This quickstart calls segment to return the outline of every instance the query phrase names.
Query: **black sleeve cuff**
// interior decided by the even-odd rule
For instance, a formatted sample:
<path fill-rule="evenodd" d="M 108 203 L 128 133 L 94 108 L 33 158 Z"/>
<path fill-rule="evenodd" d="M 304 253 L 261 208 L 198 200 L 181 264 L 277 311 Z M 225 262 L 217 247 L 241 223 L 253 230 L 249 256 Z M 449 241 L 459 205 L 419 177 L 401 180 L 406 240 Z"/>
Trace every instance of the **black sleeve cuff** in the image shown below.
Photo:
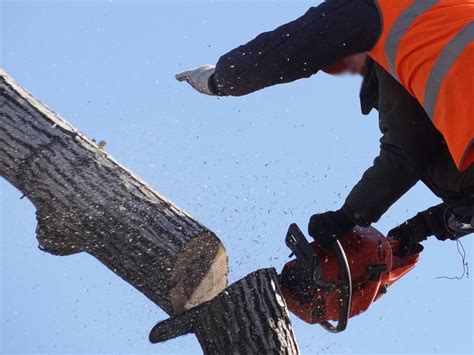
<path fill-rule="evenodd" d="M 211 92 L 215 95 L 220 96 L 224 96 L 220 94 L 219 95 L 218 86 L 215 79 L 215 74 L 212 74 L 209 78 L 208 83 L 208 87 Z"/>

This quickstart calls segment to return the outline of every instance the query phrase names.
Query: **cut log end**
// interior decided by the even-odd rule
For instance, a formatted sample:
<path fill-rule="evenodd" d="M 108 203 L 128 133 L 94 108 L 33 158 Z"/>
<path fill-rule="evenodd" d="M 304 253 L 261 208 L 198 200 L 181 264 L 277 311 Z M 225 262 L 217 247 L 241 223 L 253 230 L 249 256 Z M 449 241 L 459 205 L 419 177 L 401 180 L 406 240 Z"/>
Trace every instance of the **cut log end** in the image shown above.
<path fill-rule="evenodd" d="M 227 286 L 228 260 L 225 249 L 217 237 L 212 232 L 206 232 L 192 239 L 183 249 L 178 256 L 173 269 L 171 279 L 172 286 L 169 292 L 173 315 L 196 306 L 213 298 L 223 290 Z"/>
<path fill-rule="evenodd" d="M 123 279 L 129 283 L 170 314 L 177 313 L 209 300 L 218 294 L 227 284 L 227 259 L 224 248 L 214 234 L 100 149 L 104 142 L 100 142 L 98 146 L 16 83 L 5 72 L 0 70 L 0 175 L 20 190 L 32 203 L 36 209 L 38 223 L 36 233 L 40 249 L 51 254 L 64 256 L 82 252 L 92 255 Z"/>

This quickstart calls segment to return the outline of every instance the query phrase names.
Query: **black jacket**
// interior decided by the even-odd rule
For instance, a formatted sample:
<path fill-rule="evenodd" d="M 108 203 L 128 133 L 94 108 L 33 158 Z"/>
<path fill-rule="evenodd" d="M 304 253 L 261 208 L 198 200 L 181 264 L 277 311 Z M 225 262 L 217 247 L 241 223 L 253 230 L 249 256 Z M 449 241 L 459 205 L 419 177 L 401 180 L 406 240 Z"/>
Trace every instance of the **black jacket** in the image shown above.
<path fill-rule="evenodd" d="M 381 66 L 369 59 L 366 66 L 366 72 L 360 93 L 362 112 L 367 115 L 374 107 L 379 110 L 379 126 L 383 135 L 380 141 L 380 154 L 374 161 L 373 166 L 368 169 L 347 197 L 346 204 L 355 215 L 363 221 L 370 223 L 377 221 L 389 207 L 417 183 L 421 180 L 439 197 L 449 204 L 466 198 L 474 194 L 474 166 L 463 172 L 459 172 L 452 159 L 442 136 L 436 129 L 420 104 L 388 73 Z"/>
<path fill-rule="evenodd" d="M 272 31 L 263 33 L 248 43 L 232 50 L 220 58 L 216 66 L 215 74 L 211 77 L 209 83 L 212 91 L 219 95 L 241 96 L 269 86 L 293 81 L 302 78 L 306 78 L 318 72 L 321 68 L 333 64 L 345 57 L 370 50 L 375 44 L 381 32 L 381 19 L 376 4 L 371 0 L 329 0 L 316 7 L 310 8 L 303 16 Z"/>

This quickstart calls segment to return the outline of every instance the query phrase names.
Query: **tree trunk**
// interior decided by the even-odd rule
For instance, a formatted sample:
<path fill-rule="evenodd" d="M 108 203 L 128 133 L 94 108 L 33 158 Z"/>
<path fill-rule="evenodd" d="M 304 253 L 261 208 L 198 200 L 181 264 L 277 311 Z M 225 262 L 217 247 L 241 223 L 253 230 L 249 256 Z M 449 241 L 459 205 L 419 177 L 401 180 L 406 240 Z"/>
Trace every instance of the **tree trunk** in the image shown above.
<path fill-rule="evenodd" d="M 165 341 L 189 333 L 195 333 L 206 355 L 235 354 L 249 355 L 256 354 L 299 354 L 299 350 L 287 312 L 286 306 L 278 282 L 277 274 L 274 269 L 263 269 L 255 272 L 228 287 L 212 300 L 157 324 L 150 333 L 150 341 L 154 343 Z"/>
<path fill-rule="evenodd" d="M 227 257 L 223 246 L 214 234 L 123 167 L 90 140 L 16 84 L 5 72 L 0 70 L 0 174 L 31 200 L 37 211 L 37 237 L 41 249 L 56 255 L 68 255 L 80 252 L 88 252 L 170 314 L 175 314 L 211 299 L 227 286 Z"/>

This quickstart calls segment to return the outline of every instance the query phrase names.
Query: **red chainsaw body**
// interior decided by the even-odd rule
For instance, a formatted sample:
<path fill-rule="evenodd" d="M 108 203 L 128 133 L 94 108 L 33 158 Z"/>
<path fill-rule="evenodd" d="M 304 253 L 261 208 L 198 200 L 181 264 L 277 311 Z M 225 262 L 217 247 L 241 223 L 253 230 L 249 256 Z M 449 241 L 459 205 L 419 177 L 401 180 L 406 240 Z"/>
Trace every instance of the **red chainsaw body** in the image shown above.
<path fill-rule="evenodd" d="M 391 285 L 415 267 L 419 254 L 403 258 L 398 257 L 393 255 L 399 250 L 399 242 L 384 236 L 373 227 L 366 228 L 356 227 L 351 233 L 341 238 L 340 242 L 344 250 L 349 263 L 352 280 L 352 299 L 350 311 L 350 318 L 367 310 L 373 302 L 382 296 Z M 314 324 L 326 321 L 337 321 L 341 302 L 340 289 L 330 291 L 321 289 L 316 290 L 312 296 L 303 298 L 292 289 L 282 284 L 282 291 L 289 310 L 307 323 Z M 340 281 L 339 269 L 335 255 L 332 251 L 321 248 L 313 242 L 312 246 L 319 259 L 325 282 L 337 285 Z M 285 265 L 282 274 L 297 266 L 295 259 Z"/>

